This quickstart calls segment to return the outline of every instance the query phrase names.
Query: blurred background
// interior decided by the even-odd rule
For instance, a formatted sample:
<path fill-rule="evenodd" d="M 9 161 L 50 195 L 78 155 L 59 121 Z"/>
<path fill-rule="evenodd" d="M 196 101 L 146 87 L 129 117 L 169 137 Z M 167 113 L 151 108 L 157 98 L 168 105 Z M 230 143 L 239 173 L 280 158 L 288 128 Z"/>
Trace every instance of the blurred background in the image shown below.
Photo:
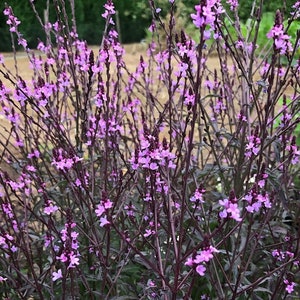
<path fill-rule="evenodd" d="M 122 43 L 136 43 L 146 39 L 149 34 L 147 30 L 151 23 L 152 17 L 151 10 L 149 9 L 148 0 L 117 0 L 114 1 L 117 12 L 116 19 L 120 32 L 120 38 Z M 99 45 L 101 40 L 105 22 L 101 15 L 104 11 L 103 6 L 106 0 L 75 0 L 77 30 L 80 38 L 85 40 L 91 45 Z M 45 40 L 44 33 L 31 7 L 29 0 L 6 0 L 7 4 L 13 8 L 14 14 L 18 17 L 21 22 L 19 29 L 27 40 L 29 48 L 35 48 L 39 40 Z M 177 29 L 184 29 L 190 36 L 196 28 L 191 24 L 190 15 L 194 10 L 194 6 L 199 3 L 199 0 L 176 0 Z M 263 14 L 265 15 L 266 31 L 273 26 L 274 19 L 274 14 L 277 8 L 283 10 L 287 18 L 290 14 L 294 0 L 274 0 L 265 2 Z M 11 36 L 6 23 L 6 17 L 0 12 L 0 52 L 11 51 Z M 246 0 L 239 0 L 239 17 L 245 25 L 251 13 L 252 7 L 252 1 Z M 167 20 L 168 16 L 169 1 L 163 0 L 154 1 L 161 9 L 160 15 Z M 37 11 L 43 20 L 44 18 L 44 10 L 49 0 L 35 0 L 34 3 Z M 50 0 L 49 11 L 49 22 L 55 22 L 55 12 Z M 71 10 L 68 1 L 66 0 L 66 9 L 71 20 Z M 0 0 L 0 9 L 2 13 L 5 6 L 5 0 Z M 224 0 L 224 4 L 226 7 L 226 1 Z"/>

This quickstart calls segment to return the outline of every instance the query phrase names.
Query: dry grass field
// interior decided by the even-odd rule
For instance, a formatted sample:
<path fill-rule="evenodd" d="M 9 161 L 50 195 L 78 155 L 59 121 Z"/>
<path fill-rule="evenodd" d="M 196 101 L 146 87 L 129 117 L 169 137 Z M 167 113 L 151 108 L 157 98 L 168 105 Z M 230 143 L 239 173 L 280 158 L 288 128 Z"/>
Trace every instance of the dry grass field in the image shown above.
<path fill-rule="evenodd" d="M 32 80 L 33 70 L 30 65 L 30 60 L 27 53 L 21 51 L 16 53 L 16 57 L 11 53 L 1 53 L 4 59 L 4 63 L 5 67 L 0 65 L 0 69 L 5 73 L 9 73 L 11 78 L 15 78 L 17 80 L 15 76 L 17 73 L 24 81 L 28 81 Z M 146 58 L 146 52 L 147 48 L 146 44 L 140 43 L 130 44 L 124 45 L 125 53 L 124 59 L 128 70 L 134 72 L 139 63 L 141 55 Z M 0 138 L 4 143 L 10 135 L 10 130 L 11 124 L 3 117 L 5 116 L 0 115 Z M 207 63 L 207 67 L 212 71 L 216 69 L 220 70 L 218 56 L 210 57 Z M 1 169 L 7 172 L 14 177 L 19 176 L 16 174 L 12 174 L 13 170 L 2 158 L 1 161 Z M 0 79 L 4 84 L 7 87 L 13 88 L 13 83 L 7 80 L 1 72 L 0 74 Z M 166 90 L 164 88 L 160 93 L 160 99 L 163 103 L 167 96 Z M 34 50 L 35 56 L 43 55 L 40 51 Z M 95 46 L 90 48 L 92 48 L 95 54 L 96 54 L 99 48 Z M 3 154 L 3 146 L 0 145 L 0 155 Z M 15 149 L 11 149 L 12 153 L 16 151 Z"/>
<path fill-rule="evenodd" d="M 129 70 L 133 70 L 138 66 L 140 56 L 146 56 L 146 44 L 140 43 L 136 43 L 134 44 L 128 44 L 124 45 L 125 52 L 125 56 L 124 58 L 127 66 Z M 28 57 L 26 53 L 21 51 L 22 52 L 17 52 L 16 59 L 17 60 L 18 74 L 25 80 L 31 79 L 32 74 L 32 70 L 30 68 L 29 61 Z M 2 53 L 6 67 L 14 74 L 16 73 L 15 64 L 15 59 L 12 53 Z M 213 56 L 209 58 L 207 66 L 211 69 L 219 68 L 219 62 L 218 57 Z M 98 48 L 97 46 L 92 46 L 91 49 L 93 49 L 96 54 Z M 3 80 L 3 76 L 4 75 L 0 74 L 0 79 Z M 39 55 L 39 51 L 33 51 L 38 55 Z"/>
<path fill-rule="evenodd" d="M 5 67 L 0 65 L 0 69 L 5 73 L 9 73 L 11 78 L 15 78 L 16 74 L 26 81 L 31 79 L 33 74 L 33 70 L 30 65 L 30 60 L 26 52 L 17 52 L 15 57 L 12 53 L 2 53 L 4 60 Z M 144 43 L 137 43 L 133 44 L 128 44 L 124 45 L 125 53 L 124 59 L 128 70 L 131 72 L 134 72 L 139 63 L 141 55 L 146 61 L 146 55 L 147 45 Z M 210 72 L 207 73 L 213 74 L 215 69 L 221 77 L 219 56 L 213 55 L 208 57 L 206 64 L 207 69 Z M 4 118 L 3 116 L 0 116 L 0 134 L 4 141 L 8 134 L 8 131 L 5 129 L 11 127 Z M 167 93 L 166 89 L 161 89 L 159 97 L 161 102 L 163 103 L 167 97 Z M 0 78 L 4 83 L 6 87 L 8 86 L 12 87 L 13 86 L 0 72 Z M 90 48 L 97 54 L 99 47 L 93 46 Z M 40 51 L 33 51 L 36 56 L 43 55 Z M 229 59 L 228 64 L 229 69 L 231 63 Z M 254 80 L 258 80 L 257 74 Z M 289 92 L 289 86 L 286 90 Z M 126 74 L 125 76 L 125 82 L 126 80 Z M 292 88 L 290 90 L 292 93 Z"/>

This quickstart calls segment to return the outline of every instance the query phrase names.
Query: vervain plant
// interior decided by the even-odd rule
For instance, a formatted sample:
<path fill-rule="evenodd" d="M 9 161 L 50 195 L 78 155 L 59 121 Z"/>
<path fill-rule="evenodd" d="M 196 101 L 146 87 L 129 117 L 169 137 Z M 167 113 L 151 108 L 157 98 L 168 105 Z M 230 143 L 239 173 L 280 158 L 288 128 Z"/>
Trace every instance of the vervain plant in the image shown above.
<path fill-rule="evenodd" d="M 300 1 L 295 2 L 292 14 L 284 27 L 281 11 L 277 11 L 274 25 L 267 35 L 271 45 L 266 50 L 257 47 L 263 1 L 255 1 L 246 36 L 239 30 L 238 1 L 226 1 L 235 17 L 232 21 L 235 39 L 229 32 L 227 12 L 219 0 L 201 0 L 190 17 L 198 34 L 197 43 L 183 32 L 175 31 L 176 0 L 169 0 L 168 24 L 160 18 L 161 9 L 151 0 L 149 6 L 153 13 L 153 21 L 149 28 L 154 37 L 146 53 L 138 59 L 134 72 L 126 66 L 125 53 L 114 27 L 114 6 L 111 0 L 105 4 L 102 16 L 106 21 L 99 50 L 95 51 L 77 37 L 75 17 L 68 18 L 63 0 L 53 0 L 57 21 L 45 24 L 37 14 L 48 38 L 38 45 L 39 52 L 28 49 L 26 41 L 18 29 L 19 21 L 8 4 L 4 10 L 12 37 L 13 50 L 15 41 L 23 46 L 31 67 L 32 78 L 26 81 L 21 75 L 15 51 L 15 70 L 9 69 L 1 56 L 0 101 L 1 105 L 0 242 L 0 288 L 2 299 L 294 299 L 299 299 L 299 155 L 294 130 L 299 122 L 300 59 L 296 55 L 300 35 L 298 31 L 293 45 L 287 32 L 300 13 Z M 210 61 L 211 46 L 217 53 L 217 64 L 212 67 Z M 162 29 L 167 40 L 159 39 Z M 206 43 L 213 35 L 214 43 Z M 70 0 L 73 15 L 76 9 Z"/>

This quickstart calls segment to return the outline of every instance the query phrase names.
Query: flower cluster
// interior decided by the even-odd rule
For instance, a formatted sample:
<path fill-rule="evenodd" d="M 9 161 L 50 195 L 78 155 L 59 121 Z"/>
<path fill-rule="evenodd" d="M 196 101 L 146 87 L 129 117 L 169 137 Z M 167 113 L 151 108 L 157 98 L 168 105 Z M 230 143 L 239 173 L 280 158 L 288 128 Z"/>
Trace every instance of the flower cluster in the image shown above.
<path fill-rule="evenodd" d="M 204 195 L 206 191 L 201 184 L 195 191 L 193 195 L 190 197 L 190 201 L 191 201 L 193 205 L 193 209 L 201 209 L 201 204 L 205 203 L 204 202 Z"/>
<path fill-rule="evenodd" d="M 268 193 L 264 192 L 259 193 L 257 190 L 257 186 L 255 184 L 250 191 L 251 192 L 247 193 L 244 197 L 244 200 L 247 201 L 248 205 L 247 203 L 246 209 L 249 213 L 253 213 L 258 212 L 261 208 L 263 206 L 266 208 L 271 208 L 272 204 L 271 203 L 270 197 Z"/>
<path fill-rule="evenodd" d="M 53 156 L 52 165 L 54 165 L 58 171 L 59 170 L 60 170 L 64 172 L 71 169 L 76 163 L 82 160 L 83 159 L 75 155 L 69 155 L 64 149 L 60 148 L 58 149 L 53 151 Z"/>
<path fill-rule="evenodd" d="M 140 166 L 140 168 L 155 171 L 162 167 L 173 169 L 177 166 L 174 163 L 175 155 L 168 149 L 168 145 L 165 139 L 161 144 L 156 137 L 150 134 L 146 135 L 141 135 L 141 146 L 140 151 L 134 152 L 130 161 L 131 165 L 134 170 L 137 170 Z"/>
<path fill-rule="evenodd" d="M 292 12 L 291 11 L 291 16 L 292 14 L 295 18 L 296 19 L 300 17 L 300 1 L 298 1 L 291 7 L 295 10 Z"/>
<path fill-rule="evenodd" d="M 115 14 L 115 8 L 113 2 L 110 0 L 108 1 L 106 1 L 108 2 L 104 4 L 105 11 L 102 15 L 103 18 L 105 19 L 109 19 L 110 24 L 114 25 L 114 23 L 112 19 L 111 20 L 111 16 Z"/>
<path fill-rule="evenodd" d="M 60 261 L 66 264 L 67 268 L 74 268 L 79 265 L 79 260 L 80 254 L 78 249 L 79 247 L 78 240 L 78 236 L 79 234 L 73 229 L 76 227 L 76 223 L 72 221 L 71 214 L 70 210 L 67 213 L 67 219 L 68 219 L 63 229 L 61 230 L 60 234 L 61 242 L 62 240 L 63 244 L 61 247 L 60 253 L 56 258 Z"/>
<path fill-rule="evenodd" d="M 21 23 L 19 19 L 15 16 L 11 7 L 9 6 L 8 6 L 4 9 L 3 13 L 8 17 L 8 20 L 5 22 L 9 25 L 10 29 L 10 32 L 15 33 L 17 34 L 18 38 L 18 44 L 23 46 L 25 49 L 27 46 L 27 42 L 18 31 L 18 27 L 20 24 Z"/>
<path fill-rule="evenodd" d="M 189 257 L 185 263 L 185 265 L 192 267 L 195 267 L 196 271 L 200 276 L 204 276 L 205 274 L 206 269 L 205 265 L 213 258 L 213 254 L 219 252 L 216 248 L 210 245 L 211 246 L 206 247 L 197 253 L 194 257 Z"/>
<path fill-rule="evenodd" d="M 226 106 L 222 97 L 218 97 L 217 99 L 211 100 L 210 106 L 212 111 L 211 118 L 211 120 L 216 121 L 220 115 L 225 112 L 226 114 Z"/>
<path fill-rule="evenodd" d="M 290 123 L 290 122 L 292 119 L 292 114 L 288 111 L 288 107 L 286 103 L 286 99 L 284 96 L 283 102 L 284 100 L 282 107 L 279 112 L 281 113 L 279 128 L 280 126 L 283 130 L 283 128 L 287 128 Z"/>
<path fill-rule="evenodd" d="M 146 238 L 150 236 L 152 236 L 156 234 L 155 227 L 155 226 L 154 222 L 150 221 L 149 224 L 149 228 L 144 231 L 146 232 L 142 235 Z M 160 227 L 159 223 L 158 226 L 159 227 Z"/>
<path fill-rule="evenodd" d="M 197 28 L 201 28 L 205 29 L 204 34 L 204 39 L 209 39 L 211 35 L 212 30 L 215 28 L 215 23 L 217 20 L 218 16 L 224 13 L 224 8 L 223 8 L 220 0 L 202 0 L 200 4 L 195 6 L 196 14 L 191 14 L 191 18 L 193 19 L 193 22 Z M 206 29 L 207 26 L 210 28 Z"/>
<path fill-rule="evenodd" d="M 279 249 L 276 249 L 271 252 L 273 257 L 278 261 L 282 261 L 292 259 L 294 258 L 294 253 L 290 251 L 283 251 Z"/>
<path fill-rule="evenodd" d="M 291 143 L 286 146 L 286 150 L 287 150 L 289 154 L 289 158 L 292 165 L 295 165 L 299 163 L 300 159 L 300 151 L 297 146 L 296 142 L 296 138 L 294 135 L 292 139 L 290 142 Z"/>
<path fill-rule="evenodd" d="M 18 251 L 18 247 L 15 244 L 15 238 L 10 234 L 6 232 L 2 229 L 0 232 L 0 249 L 1 249 L 6 253 L 9 255 L 10 253 L 14 253 Z"/>
<path fill-rule="evenodd" d="M 242 220 L 241 216 L 240 215 L 240 210 L 238 206 L 237 199 L 235 198 L 229 197 L 229 199 L 227 199 L 219 200 L 219 204 L 223 207 L 223 209 L 219 214 L 219 215 L 222 219 L 229 218 L 236 220 L 238 222 Z"/>
<path fill-rule="evenodd" d="M 295 259 L 295 254 L 290 250 L 292 249 L 288 250 L 274 249 L 271 253 L 275 260 L 280 263 L 285 263 L 289 261 L 293 261 L 293 266 L 297 267 L 298 269 L 299 265 L 299 260 Z M 286 285 L 285 289 L 288 294 L 290 294 L 293 292 L 296 285 L 294 275 L 291 273 L 287 273 L 283 282 Z M 290 237 L 286 237 L 285 239 L 286 243 L 290 241 Z"/>
<path fill-rule="evenodd" d="M 13 180 L 10 177 L 6 178 L 5 183 L 6 185 L 10 187 L 12 191 L 16 192 L 20 192 L 24 193 L 27 197 L 31 195 L 32 189 L 32 177 L 33 175 L 28 172 L 31 168 L 27 166 L 26 171 L 22 172 L 22 173 L 17 179 Z"/>
<path fill-rule="evenodd" d="M 231 5 L 230 6 L 230 10 L 232 10 L 232 11 L 237 9 L 238 5 L 239 5 L 238 0 L 226 0 L 227 4 Z"/>
<path fill-rule="evenodd" d="M 6 24 L 8 24 L 11 32 L 16 32 L 17 30 L 18 25 L 21 23 L 18 19 L 18 18 L 14 16 L 13 12 L 11 7 L 6 7 L 4 10 L 4 16 L 5 14 L 8 18 L 8 21 L 7 19 Z"/>
<path fill-rule="evenodd" d="M 54 204 L 52 200 L 47 199 L 45 202 L 44 214 L 45 213 L 47 215 L 51 215 L 51 214 L 56 212 L 58 209 L 58 207 Z"/>
<path fill-rule="evenodd" d="M 112 208 L 113 204 L 107 197 L 104 197 L 97 206 L 95 212 L 100 221 L 100 227 L 105 227 L 103 226 L 107 225 L 111 223 L 107 220 L 107 214 L 106 214 L 109 209 Z"/>
<path fill-rule="evenodd" d="M 254 157 L 252 156 L 256 156 L 259 154 L 261 141 L 260 137 L 258 135 L 258 129 L 256 129 L 254 133 L 248 137 L 248 143 L 246 147 L 246 149 L 245 156 L 249 158 Z"/>
<path fill-rule="evenodd" d="M 274 25 L 267 35 L 268 38 L 273 38 L 274 40 L 274 48 L 275 50 L 280 52 L 281 56 L 289 52 L 293 49 L 292 45 L 290 41 L 290 37 L 284 30 L 283 24 L 282 21 L 282 16 L 280 11 L 277 11 Z"/>
<path fill-rule="evenodd" d="M 0 219 L 9 221 L 12 226 L 12 227 L 15 232 L 19 232 L 19 225 L 15 217 L 13 208 L 9 202 L 2 202 L 1 205 L 2 213 L 5 214 L 0 217 L 2 218 Z"/>
<path fill-rule="evenodd" d="M 242 220 L 241 216 L 240 215 L 240 210 L 238 204 L 238 200 L 235 195 L 234 191 L 232 190 L 230 193 L 228 198 L 223 199 L 219 200 L 219 203 L 222 209 L 219 213 L 220 218 L 225 219 L 229 218 L 232 219 L 236 220 L 238 222 Z"/>
<path fill-rule="evenodd" d="M 197 188 L 193 195 L 190 199 L 191 202 L 200 203 L 204 203 L 204 201 L 203 196 L 206 191 L 201 185 L 199 188 Z"/>

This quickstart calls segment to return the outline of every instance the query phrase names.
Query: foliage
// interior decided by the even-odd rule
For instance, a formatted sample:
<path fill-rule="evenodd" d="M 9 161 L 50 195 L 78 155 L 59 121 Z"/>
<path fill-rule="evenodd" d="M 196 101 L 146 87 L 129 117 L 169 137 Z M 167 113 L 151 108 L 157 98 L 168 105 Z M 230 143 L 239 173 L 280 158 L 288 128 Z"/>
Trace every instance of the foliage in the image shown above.
<path fill-rule="evenodd" d="M 21 76 L 15 51 L 15 69 L 8 69 L 4 58 L 0 56 L 1 149 L 0 166 L 0 294 L 7 299 L 266 299 L 291 296 L 299 299 L 300 288 L 299 249 L 299 150 L 296 143 L 299 125 L 299 85 L 300 61 L 285 29 L 292 27 L 300 8 L 299 0 L 294 5 L 295 15 L 284 28 L 282 15 L 278 10 L 267 36 L 267 48 L 263 50 L 254 46 L 260 37 L 261 11 L 252 16 L 245 26 L 240 23 L 234 0 L 228 1 L 230 11 L 223 9 L 220 0 L 204 1 L 197 5 L 191 15 L 197 37 L 196 42 L 176 25 L 177 18 L 189 11 L 175 1 L 150 1 L 147 7 L 141 5 L 134 8 L 153 16 L 150 31 L 152 35 L 147 52 L 139 58 L 135 71 L 128 68 L 115 26 L 116 9 L 112 1 L 106 1 L 102 15 L 104 24 L 103 36 L 98 51 L 91 50 L 85 41 L 79 39 L 74 21 L 77 17 L 72 1 L 54 1 L 52 5 L 57 19 L 44 28 L 45 41 L 38 44 L 39 55 L 29 49 L 18 19 L 9 5 L 4 11 L 12 37 L 11 43 L 20 44 L 27 55 L 32 74 L 29 80 Z M 209 62 L 213 48 L 219 63 L 212 68 Z M 299 31 L 294 37 L 297 45 L 300 37 Z M 230 22 L 230 15 L 236 16 L 235 22 Z"/>
<path fill-rule="evenodd" d="M 270 12 L 274 13 L 277 9 L 281 10 L 284 14 L 284 18 L 289 18 L 292 11 L 292 7 L 295 1 L 291 0 L 287 0 L 283 1 L 268 1 L 263 5 L 262 10 L 263 15 L 266 13 Z M 260 5 L 260 1 L 254 1 L 240 0 L 239 3 L 240 8 L 239 11 L 239 15 L 240 19 L 244 22 L 246 22 L 250 15 L 258 9 Z"/>

